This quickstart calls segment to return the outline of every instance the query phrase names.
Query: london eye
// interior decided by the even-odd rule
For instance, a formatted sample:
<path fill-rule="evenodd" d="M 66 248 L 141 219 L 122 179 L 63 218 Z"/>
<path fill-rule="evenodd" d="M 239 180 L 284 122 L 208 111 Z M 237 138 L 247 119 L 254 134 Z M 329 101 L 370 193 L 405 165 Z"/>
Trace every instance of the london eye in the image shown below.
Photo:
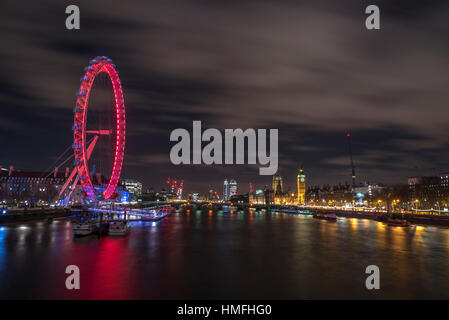
<path fill-rule="evenodd" d="M 74 111 L 73 144 L 75 163 L 75 170 L 78 174 L 75 183 L 79 180 L 87 198 L 94 199 L 107 200 L 114 196 L 119 180 L 123 163 L 125 144 L 125 109 L 122 85 L 115 66 L 110 59 L 104 56 L 100 56 L 91 60 L 89 65 L 85 69 L 85 73 L 81 80 L 80 88 L 77 94 L 76 105 Z M 110 96 L 99 103 L 97 93 L 100 96 Z M 95 185 L 92 180 L 96 180 Z"/>

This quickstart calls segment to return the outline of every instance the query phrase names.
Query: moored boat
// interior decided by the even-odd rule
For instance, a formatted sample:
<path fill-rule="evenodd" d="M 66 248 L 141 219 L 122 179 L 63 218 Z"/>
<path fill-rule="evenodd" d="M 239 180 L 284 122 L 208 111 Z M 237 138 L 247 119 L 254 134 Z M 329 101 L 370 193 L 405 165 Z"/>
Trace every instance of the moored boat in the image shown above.
<path fill-rule="evenodd" d="M 387 220 L 387 224 L 390 226 L 391 226 L 407 227 L 411 225 L 410 222 L 404 219 L 391 219 L 391 218 Z"/>
<path fill-rule="evenodd" d="M 325 216 L 324 214 L 324 219 L 326 220 L 335 221 L 337 220 L 337 216 L 334 214 L 326 214 Z"/>
<path fill-rule="evenodd" d="M 130 233 L 130 226 L 129 222 L 125 221 L 114 221 L 109 224 L 109 228 L 108 232 L 109 236 L 122 236 L 126 235 Z"/>
<path fill-rule="evenodd" d="M 315 213 L 314 215 L 313 213 L 313 218 L 320 219 L 324 220 L 335 221 L 337 220 L 337 216 L 334 214 L 329 214 Z"/>
<path fill-rule="evenodd" d="M 95 223 L 90 221 L 84 221 L 82 222 L 76 222 L 73 226 L 73 230 L 74 236 L 84 236 L 92 234 L 97 231 L 97 227 Z"/>

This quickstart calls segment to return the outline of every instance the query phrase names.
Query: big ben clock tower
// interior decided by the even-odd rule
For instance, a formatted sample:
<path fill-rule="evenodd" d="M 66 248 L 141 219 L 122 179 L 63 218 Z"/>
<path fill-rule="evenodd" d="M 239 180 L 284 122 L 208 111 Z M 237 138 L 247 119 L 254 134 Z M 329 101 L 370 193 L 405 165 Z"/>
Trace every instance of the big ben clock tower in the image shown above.
<path fill-rule="evenodd" d="M 306 175 L 305 177 L 304 171 L 301 166 L 298 172 L 297 179 L 297 204 L 300 205 L 304 205 L 305 203 L 306 180 Z"/>

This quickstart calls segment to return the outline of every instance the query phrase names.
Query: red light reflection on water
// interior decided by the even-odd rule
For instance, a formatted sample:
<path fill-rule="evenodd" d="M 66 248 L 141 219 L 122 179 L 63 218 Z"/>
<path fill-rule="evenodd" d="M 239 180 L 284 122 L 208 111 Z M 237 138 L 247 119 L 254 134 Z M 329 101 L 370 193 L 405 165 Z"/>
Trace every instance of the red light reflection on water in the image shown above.
<path fill-rule="evenodd" d="M 81 285 L 79 290 L 68 291 L 68 298 L 87 299 L 114 299 L 133 298 L 133 294 L 131 288 L 136 285 L 136 281 L 131 264 L 127 260 L 130 254 L 129 241 L 129 237 L 117 238 L 104 237 L 95 241 L 95 245 L 97 248 L 94 255 L 81 255 L 84 259 L 79 262 Z"/>

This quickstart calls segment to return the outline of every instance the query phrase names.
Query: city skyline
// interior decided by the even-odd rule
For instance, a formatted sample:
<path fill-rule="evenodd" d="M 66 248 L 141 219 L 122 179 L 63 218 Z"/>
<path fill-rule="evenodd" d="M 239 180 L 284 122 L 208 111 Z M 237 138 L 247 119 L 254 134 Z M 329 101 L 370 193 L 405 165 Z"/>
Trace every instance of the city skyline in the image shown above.
<path fill-rule="evenodd" d="M 6 24 L 20 26 L 21 31 L 10 34 L 7 27 L 0 31 L 4 44 L 1 50 L 5 67 L 0 75 L 2 100 L 1 131 L 2 156 L 0 162 L 5 167 L 12 165 L 21 170 L 43 171 L 72 141 L 72 112 L 80 74 L 91 57 L 107 53 L 119 65 L 127 103 L 127 140 L 122 177 L 141 180 L 146 186 L 162 187 L 167 176 L 178 176 L 186 180 L 186 192 L 206 189 L 210 183 L 218 189 L 225 177 L 236 177 L 241 186 L 269 184 L 269 178 L 257 175 L 257 167 L 249 165 L 228 166 L 172 165 L 169 159 L 169 133 L 176 128 L 189 128 L 192 120 L 202 120 L 205 127 L 226 128 L 279 128 L 279 175 L 293 178 L 300 163 L 306 167 L 310 185 L 350 181 L 351 171 L 345 133 L 351 129 L 357 181 L 373 181 L 386 184 L 405 183 L 410 176 L 438 174 L 449 170 L 448 151 L 449 139 L 445 122 L 448 111 L 444 104 L 448 97 L 447 61 L 444 18 L 438 15 L 448 4 L 438 1 L 431 5 L 413 1 L 412 10 L 403 11 L 400 4 L 383 3 L 383 27 L 378 34 L 363 31 L 363 6 L 355 4 L 342 7 L 328 2 L 303 5 L 279 4 L 274 11 L 268 3 L 241 5 L 249 12 L 243 19 L 238 13 L 240 9 L 222 4 L 190 4 L 184 13 L 156 2 L 145 17 L 136 13 L 133 7 L 112 7 L 106 12 L 99 6 L 80 2 L 84 22 L 80 30 L 68 32 L 60 22 L 60 17 L 44 9 L 51 4 L 39 4 L 40 15 L 34 14 L 37 4 L 8 6 L 0 14 Z M 234 23 L 227 28 L 209 22 L 225 19 Z M 309 42 L 306 33 L 323 39 L 319 42 Z M 403 52 L 414 52 L 404 59 L 396 60 Z M 179 13 L 177 21 L 168 18 Z M 294 178 L 287 182 L 294 187 Z M 193 14 L 197 19 L 186 19 Z"/>

